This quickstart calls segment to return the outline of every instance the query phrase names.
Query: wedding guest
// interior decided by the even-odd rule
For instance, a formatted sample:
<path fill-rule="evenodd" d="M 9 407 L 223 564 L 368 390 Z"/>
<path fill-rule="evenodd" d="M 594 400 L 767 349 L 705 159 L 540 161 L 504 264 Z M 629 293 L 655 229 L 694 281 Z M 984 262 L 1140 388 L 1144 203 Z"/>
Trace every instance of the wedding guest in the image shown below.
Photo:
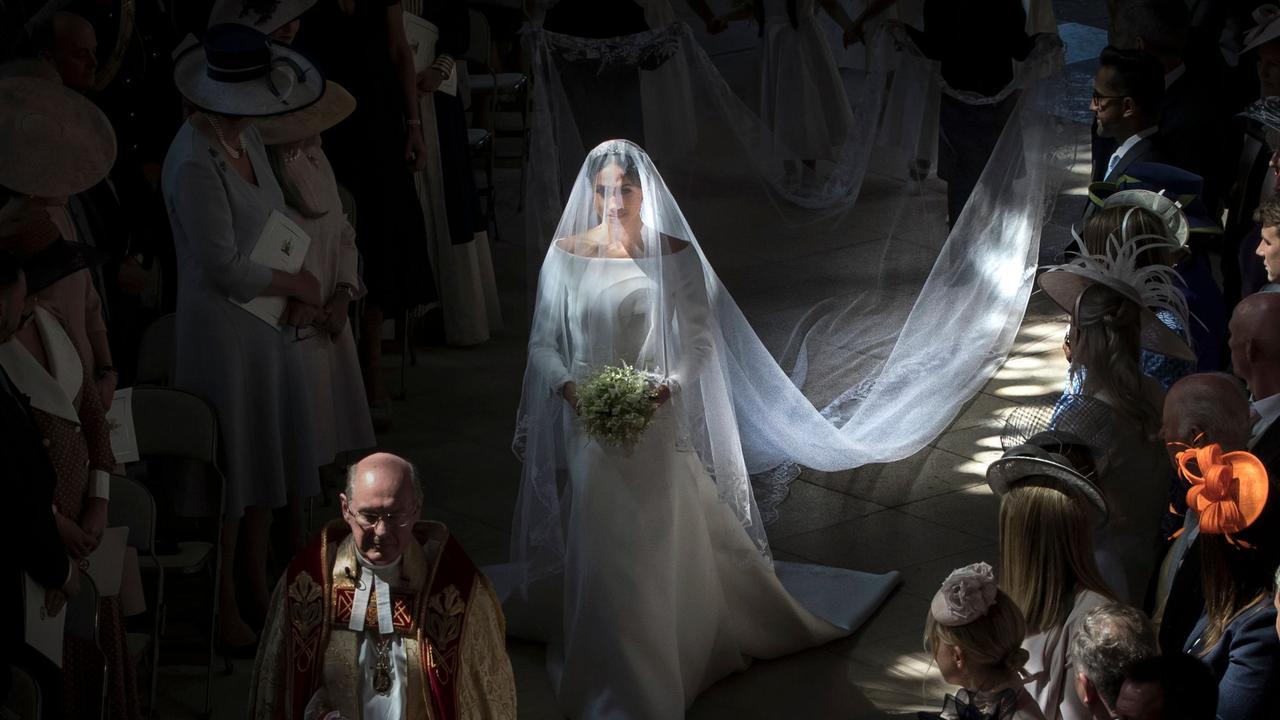
<path fill-rule="evenodd" d="M 0 435 L 6 439 L 0 446 L 0 465 L 23 479 L 6 487 L 13 523 L 5 523 L 0 541 L 7 547 L 25 547 L 26 551 L 17 553 L 5 580 L 4 624 L 0 628 L 0 654 L 32 677 L 40 691 L 42 700 L 42 719 L 62 720 L 62 680 L 59 667 L 25 642 L 23 612 L 16 602 L 23 594 L 23 575 L 28 576 L 47 591 L 47 609 L 62 598 L 74 597 L 79 591 L 79 565 L 70 562 L 63 548 L 54 514 L 50 512 L 57 481 L 56 475 L 33 418 L 30 400 L 19 391 L 0 365 Z M 0 347 L 11 341 L 21 323 L 26 301 L 26 282 L 19 258 L 0 251 Z M 0 703 L 4 703 L 7 684 L 2 678 L 7 669 L 0 669 Z"/>
<path fill-rule="evenodd" d="M 314 316 L 309 325 L 298 328 L 300 371 L 308 376 L 306 383 L 313 393 L 311 427 L 320 461 L 328 465 L 341 453 L 375 447 L 376 443 L 365 395 L 353 336 L 348 321 L 351 304 L 366 293 L 359 275 L 355 231 L 344 213 L 333 171 L 322 148 L 321 132 L 343 121 L 355 108 L 355 99 L 336 82 L 328 82 L 321 100 L 302 111 L 258 120 L 256 126 L 268 148 L 268 156 L 290 210 L 290 215 L 312 240 L 302 266 L 319 280 L 324 305 L 306 310 Z M 295 539 L 306 534 L 294 532 Z"/>
<path fill-rule="evenodd" d="M 505 620 L 493 587 L 442 523 L 420 521 L 423 492 L 417 471 L 406 459 L 378 452 L 352 465 L 341 497 L 342 521 L 334 521 L 303 551 L 293 559 L 275 591 L 263 641 L 255 661 L 249 693 L 249 717 L 258 720 L 300 720 L 308 718 L 454 718 L 461 720 L 515 720 L 516 692 L 505 644 Z M 381 597 L 391 595 L 393 612 L 353 617 L 353 607 L 373 609 Z M 300 644 L 312 647 L 314 662 L 303 664 L 292 660 Z"/>
<path fill-rule="evenodd" d="M 416 177 L 419 200 L 423 209 L 436 283 L 439 290 L 445 337 L 449 345 L 466 346 L 481 344 L 503 327 L 489 246 L 488 219 L 482 211 L 473 178 L 467 114 L 457 90 L 445 91 L 444 84 L 451 81 L 456 89 L 463 68 L 471 39 L 470 13 L 464 4 L 439 0 L 407 0 L 404 7 L 437 29 L 438 37 L 432 56 L 423 59 L 429 65 L 418 74 L 420 129 L 428 152 L 426 168 Z M 475 126 L 484 127 L 479 114 L 486 105 L 475 98 L 471 105 L 478 110 Z"/>
<path fill-rule="evenodd" d="M 976 713 L 989 720 L 1043 720 L 1044 715 L 1022 683 L 1021 672 L 1030 655 L 1022 646 L 1026 627 L 1021 611 L 1011 598 L 997 587 L 991 567 L 984 562 L 960 568 L 950 573 L 931 601 L 925 629 L 925 650 L 931 653 L 945 681 L 962 687 L 955 694 L 946 696 L 940 717 L 968 717 Z"/>
<path fill-rule="evenodd" d="M 59 240 L 24 261 L 28 292 L 24 318 L 11 339 L 0 346 L 0 366 L 18 391 L 30 398 L 30 413 L 56 477 L 52 504 L 62 548 L 73 560 L 83 563 L 98 545 L 107 526 L 110 474 L 116 463 L 111 450 L 106 412 L 66 330 L 66 323 L 55 311 L 33 301 L 37 293 L 63 277 L 93 264 L 93 249 Z M 102 703 L 101 683 L 105 680 L 112 717 L 139 718 L 140 703 L 120 605 L 116 596 L 100 599 L 97 642 L 67 637 L 63 654 L 64 702 L 70 717 L 81 717 Z M 105 655 L 107 678 L 100 677 Z"/>
<path fill-rule="evenodd" d="M 1086 252 L 1092 256 L 1107 253 L 1109 242 L 1123 242 L 1140 246 L 1162 245 L 1160 247 L 1149 247 L 1139 254 L 1137 262 L 1140 266 L 1171 267 L 1181 258 L 1182 250 L 1170 236 L 1170 231 L 1160 216 L 1142 207 L 1112 205 L 1101 210 L 1085 222 L 1084 243 Z M 1144 375 L 1155 380 L 1166 390 L 1178 379 L 1195 372 L 1196 362 L 1143 349 L 1140 352 L 1140 366 Z M 1173 332 L 1180 335 L 1187 333 L 1188 329 L 1176 313 L 1168 310 L 1159 310 L 1157 315 L 1161 322 Z"/>
<path fill-rule="evenodd" d="M 1255 212 L 1254 219 L 1259 226 L 1260 238 L 1253 254 L 1261 258 L 1261 265 L 1265 273 L 1267 282 L 1272 283 L 1280 282 L 1280 195 L 1274 195 L 1262 203 Z M 1256 266 L 1258 261 L 1252 261 Z"/>
<path fill-rule="evenodd" d="M 1114 588 L 1121 601 L 1141 603 L 1159 555 L 1159 530 L 1168 496 L 1169 470 L 1166 451 L 1158 435 L 1164 395 L 1159 383 L 1141 373 L 1140 349 L 1144 347 L 1168 356 L 1195 359 L 1183 340 L 1164 325 L 1149 307 L 1175 312 L 1185 328 L 1186 308 L 1167 268 L 1137 270 L 1135 254 L 1123 251 L 1126 236 L 1104 256 L 1082 256 L 1067 264 L 1054 266 L 1037 279 L 1052 301 L 1071 315 L 1069 340 L 1072 374 L 1085 370 L 1080 395 L 1088 402 L 1105 404 L 1109 429 L 1100 448 L 1098 484 L 1107 499 L 1111 514 L 1105 527 L 1098 529 L 1100 558 L 1116 561 L 1125 578 L 1121 587 Z"/>
<path fill-rule="evenodd" d="M 194 111 L 173 140 L 163 169 L 163 188 L 177 249 L 179 273 L 173 384 L 206 399 L 218 414 L 225 486 L 220 589 L 218 642 L 227 652 L 251 651 L 256 638 L 236 599 L 239 587 L 250 601 L 248 614 L 265 613 L 270 594 L 266 571 L 271 510 L 319 493 L 317 450 L 308 423 L 313 414 L 308 377 L 298 372 L 300 348 L 292 328 L 282 329 L 235 305 L 267 296 L 289 299 L 283 322 L 296 326 L 310 325 L 306 306 L 320 307 L 325 301 L 316 277 L 305 269 L 292 274 L 256 262 L 250 258 L 271 215 L 287 208 L 253 119 L 306 108 L 323 93 L 324 77 L 301 55 L 270 41 L 259 32 L 243 25 L 224 24 L 208 28 L 203 45 L 189 42 L 175 59 L 174 81 Z M 194 496 L 180 512 L 201 516 L 218 514 Z M 237 539 L 242 537 L 244 556 L 236 563 Z M 283 83 L 278 74 L 295 73 Z"/>
<path fill-rule="evenodd" d="M 339 183 L 353 193 L 356 207 L 356 240 L 364 261 L 363 276 L 368 289 L 361 321 L 359 349 L 368 404 L 378 430 L 390 429 L 390 397 L 380 368 L 383 318 L 399 318 L 408 310 L 436 299 L 422 210 L 414 185 L 413 174 L 422 170 L 428 160 L 420 128 L 417 76 L 404 28 L 404 10 L 399 0 L 322 0 L 303 15 L 295 45 L 314 60 L 326 77 L 342 84 L 357 100 L 356 110 L 347 121 L 327 131 L 323 142 Z"/>
<path fill-rule="evenodd" d="M 1162 138 L 1158 137 L 1161 105 L 1164 97 L 1164 72 L 1156 59 L 1139 50 L 1122 50 L 1108 46 L 1099 55 L 1099 67 L 1094 80 L 1091 108 L 1096 118 L 1098 136 L 1115 140 L 1118 145 L 1102 167 L 1095 166 L 1092 180 L 1097 181 L 1112 181 L 1120 177 L 1134 162 L 1168 162 L 1162 146 Z"/>
<path fill-rule="evenodd" d="M 1107 519 L 1108 505 L 1099 489 L 1086 475 L 1093 473 L 1090 450 L 1066 434 L 1047 432 L 1034 437 L 1033 442 L 1012 448 L 987 469 L 987 481 L 1000 500 L 999 534 L 1003 589 L 1015 601 L 1026 619 L 1028 636 L 1022 644 L 1031 656 L 1025 667 L 1029 690 L 1047 719 L 1087 720 L 1091 714 L 1072 687 L 1080 668 L 1068 651 L 1087 612 L 1113 600 L 1094 558 L 1093 527 Z"/>
<path fill-rule="evenodd" d="M 1224 90 L 1224 78 L 1217 67 L 1206 67 L 1204 63 L 1184 62 L 1189 37 L 1190 15 L 1185 0 L 1127 0 L 1119 6 L 1112 32 L 1113 44 L 1118 47 L 1143 51 L 1155 58 L 1164 71 L 1164 94 L 1159 113 L 1159 135 L 1174 164 L 1203 177 L 1205 181 L 1204 205 L 1216 211 L 1229 181 L 1239 149 L 1233 140 L 1230 124 L 1233 107 Z"/>
<path fill-rule="evenodd" d="M 1218 681 L 1217 717 L 1223 720 L 1244 720 L 1261 717 L 1280 705 L 1280 641 L 1275 632 L 1277 617 L 1272 585 L 1274 569 L 1280 560 L 1280 484 L 1270 478 L 1262 460 L 1246 451 L 1224 452 L 1220 446 L 1212 445 L 1184 451 L 1178 457 L 1180 470 L 1191 486 L 1186 498 L 1199 517 L 1199 536 L 1204 612 L 1184 645 L 1183 651 L 1203 661 Z"/>
<path fill-rule="evenodd" d="M 1207 247 L 1221 242 L 1222 226 L 1206 208 L 1204 202 L 1204 182 L 1199 176 L 1170 165 L 1143 162 L 1131 165 L 1120 182 L 1093 184 L 1089 193 L 1101 206 L 1095 216 L 1110 212 L 1110 219 L 1084 223 L 1084 240 L 1089 254 L 1106 254 L 1107 239 L 1114 233 L 1117 237 L 1142 237 L 1140 245 L 1166 243 L 1175 247 L 1152 249 L 1138 256 L 1139 267 L 1172 267 L 1177 273 L 1172 282 L 1186 302 L 1188 315 L 1186 326 L 1168 310 L 1156 310 L 1158 318 L 1175 333 L 1188 338 L 1197 358 L 1192 369 L 1201 372 L 1212 372 L 1222 368 L 1228 315 L 1225 299 L 1216 279 Z M 1160 381 L 1166 390 L 1175 380 L 1189 372 L 1185 361 L 1144 350 L 1141 355 L 1144 372 Z M 1144 212 L 1128 215 L 1124 208 L 1142 207 Z"/>
<path fill-rule="evenodd" d="M 939 177 L 948 182 L 948 222 L 953 225 L 974 189 L 1017 102 L 1017 93 L 999 97 L 1013 79 L 1014 61 L 1025 60 L 1035 44 L 1026 31 L 1027 17 L 1024 3 L 1017 0 L 924 0 L 922 29 L 906 26 L 908 35 L 921 52 L 939 62 L 942 78 L 952 90 L 980 95 L 988 102 L 967 103 L 947 94 L 942 95 L 938 132 Z M 872 0 L 846 33 L 846 43 L 861 36 L 864 24 L 897 0 Z"/>
<path fill-rule="evenodd" d="M 155 253 L 157 214 L 167 226 L 158 192 L 152 183 L 147 181 L 140 170 L 137 144 L 124 145 L 126 138 L 121 138 L 120 154 L 108 177 L 68 199 L 59 211 L 60 221 L 75 237 L 66 239 L 86 243 L 107 252 L 107 261 L 93 273 L 94 288 L 101 299 L 101 310 L 106 322 L 106 336 L 118 379 L 130 384 L 143 331 L 156 316 L 160 305 L 162 272 Z M 96 60 L 90 69 L 85 53 L 92 59 L 97 44 L 93 26 L 85 17 L 61 10 L 47 22 L 48 30 L 36 32 L 38 55 L 56 68 L 61 83 L 100 104 L 102 96 L 95 88 Z M 129 126 L 119 117 L 112 117 L 112 126 Z M 141 108 L 132 109 L 127 119 L 132 120 Z"/>
<path fill-rule="evenodd" d="M 1228 451 L 1245 450 L 1250 438 L 1249 402 L 1241 384 L 1236 378 L 1224 373 L 1190 375 L 1174 385 L 1166 399 L 1161 435 L 1169 447 L 1170 466 L 1177 470 L 1177 452 L 1198 444 L 1217 444 Z M 1181 648 L 1203 611 L 1204 603 L 1201 582 L 1198 515 L 1194 510 L 1188 510 L 1185 498 L 1189 486 L 1179 476 L 1172 504 L 1182 516 L 1180 523 L 1168 530 L 1167 535 L 1174 537 L 1159 571 L 1155 591 L 1152 618 L 1157 627 L 1161 648 Z"/>
<path fill-rule="evenodd" d="M 1214 720 L 1218 694 L 1213 678 L 1203 665 L 1184 655 L 1175 652 L 1142 659 L 1127 669 L 1115 709 L 1116 720 Z"/>
<path fill-rule="evenodd" d="M 1138 610 L 1118 603 L 1109 603 L 1096 607 L 1085 615 L 1071 644 L 1070 652 L 1078 668 L 1075 680 L 1075 690 L 1080 700 L 1088 708 L 1090 720 L 1112 720 L 1124 677 L 1124 671 L 1135 662 L 1158 654 L 1155 637 L 1147 618 Z"/>
<path fill-rule="evenodd" d="M 106 176 L 115 157 L 115 136 L 105 116 L 86 99 L 50 81 L 31 78 L 12 78 L 0 82 L 3 87 L 0 110 L 7 122 L 0 123 L 0 153 L 8 160 L 0 171 L 0 187 L 10 190 L 5 212 L 33 217 L 44 211 L 52 228 L 9 240 L 6 249 L 21 256 L 31 255 L 53 234 L 74 243 L 79 239 L 66 211 L 67 198 L 96 184 Z M 63 316 L 83 364 L 89 369 L 104 407 L 110 407 L 117 380 L 101 300 L 88 270 L 80 270 L 43 289 L 38 300 Z"/>
<path fill-rule="evenodd" d="M 1256 157 L 1241 166 L 1238 170 L 1230 198 L 1224 243 L 1237 251 L 1235 275 L 1239 275 L 1239 282 L 1234 286 L 1225 284 L 1232 276 L 1224 273 L 1224 289 L 1234 301 L 1258 291 L 1268 282 L 1266 268 L 1255 258 L 1262 243 L 1261 224 L 1280 222 L 1280 210 L 1263 211 L 1263 207 L 1277 195 L 1276 179 L 1280 176 L 1280 95 L 1259 99 L 1236 116 L 1246 125 L 1245 134 L 1255 142 L 1260 138 L 1266 141 L 1261 143 Z"/>
<path fill-rule="evenodd" d="M 1280 314 L 1280 295 L 1273 293 L 1259 293 L 1246 298 L 1237 305 L 1231 319 L 1229 345 L 1234 371 L 1245 383 L 1251 393 L 1250 408 L 1252 426 L 1248 445 L 1276 477 L 1280 477 L 1280 434 L 1280 427 L 1275 421 L 1280 415 L 1280 325 L 1274 321 Z"/>
<path fill-rule="evenodd" d="M 98 63 L 98 42 L 95 28 L 87 19 L 75 13 L 62 10 L 53 13 L 46 21 L 35 28 L 31 34 L 32 51 L 47 61 L 56 69 L 64 84 L 70 89 L 80 93 L 86 93 L 93 89 L 97 83 Z"/>

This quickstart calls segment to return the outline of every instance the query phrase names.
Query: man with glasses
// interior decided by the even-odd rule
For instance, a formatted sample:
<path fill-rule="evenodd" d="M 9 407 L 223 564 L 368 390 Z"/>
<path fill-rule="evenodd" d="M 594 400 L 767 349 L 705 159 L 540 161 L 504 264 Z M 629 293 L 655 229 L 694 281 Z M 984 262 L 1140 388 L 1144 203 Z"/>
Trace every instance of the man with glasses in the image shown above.
<path fill-rule="evenodd" d="M 1100 65 L 1095 78 L 1091 104 L 1097 123 L 1097 135 L 1112 139 L 1119 144 L 1104 167 L 1096 163 L 1092 180 L 1114 182 L 1135 162 L 1158 162 L 1168 164 L 1168 160 L 1160 148 L 1157 136 L 1164 90 L 1164 70 L 1157 60 L 1144 52 L 1106 47 L 1099 57 Z"/>
<path fill-rule="evenodd" d="M 423 495 L 417 471 L 406 459 L 379 452 L 358 462 L 349 471 L 345 492 L 340 495 L 343 522 L 333 521 L 291 564 L 275 592 L 255 667 L 250 696 L 251 717 L 261 720 L 435 718 L 516 718 L 514 680 L 505 649 L 505 622 L 493 589 L 442 523 L 419 521 Z"/>

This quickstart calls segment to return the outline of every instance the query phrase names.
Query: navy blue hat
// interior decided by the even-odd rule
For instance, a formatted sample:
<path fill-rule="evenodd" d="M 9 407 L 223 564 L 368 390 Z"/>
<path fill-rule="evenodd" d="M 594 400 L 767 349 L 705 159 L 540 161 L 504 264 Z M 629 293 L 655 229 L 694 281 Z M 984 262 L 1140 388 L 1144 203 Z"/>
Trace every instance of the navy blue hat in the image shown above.
<path fill-rule="evenodd" d="M 1116 182 L 1094 182 L 1089 185 L 1089 199 L 1099 207 L 1104 206 L 1108 198 L 1119 192 L 1130 190 L 1146 190 L 1160 194 L 1176 202 L 1186 217 L 1191 235 L 1214 235 L 1223 233 L 1221 225 L 1211 217 L 1203 202 L 1204 179 L 1200 176 L 1172 165 L 1157 163 L 1140 163 L 1131 164 Z"/>
<path fill-rule="evenodd" d="M 208 27 L 202 44 L 189 36 L 175 53 L 174 82 L 186 99 L 203 110 L 230 116 L 265 117 L 301 110 L 316 102 L 323 95 L 325 82 L 318 68 L 302 54 L 273 40 L 261 32 L 240 23 L 226 23 Z"/>

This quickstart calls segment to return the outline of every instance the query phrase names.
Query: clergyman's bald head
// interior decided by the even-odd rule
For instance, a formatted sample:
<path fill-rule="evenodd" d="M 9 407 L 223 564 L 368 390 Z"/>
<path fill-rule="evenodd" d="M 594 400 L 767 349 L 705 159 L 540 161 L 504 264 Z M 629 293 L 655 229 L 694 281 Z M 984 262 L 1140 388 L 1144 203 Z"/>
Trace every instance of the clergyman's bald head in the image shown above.
<path fill-rule="evenodd" d="M 419 475 L 414 465 L 406 459 L 390 453 L 378 452 L 364 458 L 351 466 L 348 472 L 345 493 L 349 498 L 354 496 L 360 484 L 391 480 L 410 483 L 415 498 L 421 503 L 424 495 Z"/>

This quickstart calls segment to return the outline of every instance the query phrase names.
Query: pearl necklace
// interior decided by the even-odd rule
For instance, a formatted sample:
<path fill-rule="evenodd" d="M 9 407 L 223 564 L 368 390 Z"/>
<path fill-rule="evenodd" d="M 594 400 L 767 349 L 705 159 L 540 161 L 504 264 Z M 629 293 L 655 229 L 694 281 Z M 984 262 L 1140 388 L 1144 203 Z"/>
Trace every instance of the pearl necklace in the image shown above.
<path fill-rule="evenodd" d="M 204 115 L 208 122 L 219 142 L 232 159 L 239 159 L 244 151 L 243 145 L 239 148 L 233 147 L 226 139 L 220 124 L 213 115 Z"/>

